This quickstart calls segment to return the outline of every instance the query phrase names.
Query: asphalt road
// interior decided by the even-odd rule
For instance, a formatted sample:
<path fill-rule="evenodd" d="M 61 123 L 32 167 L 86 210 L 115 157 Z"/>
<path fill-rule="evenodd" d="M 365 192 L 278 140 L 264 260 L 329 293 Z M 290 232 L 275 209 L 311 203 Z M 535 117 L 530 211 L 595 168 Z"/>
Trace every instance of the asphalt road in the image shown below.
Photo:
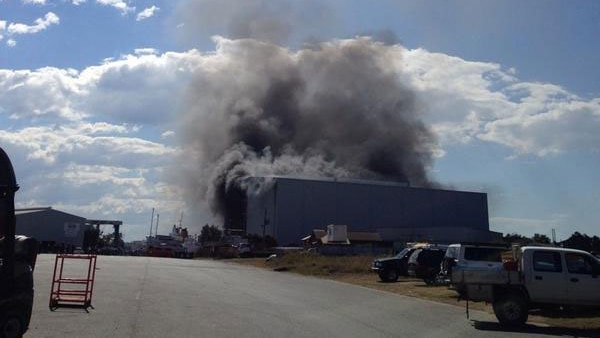
<path fill-rule="evenodd" d="M 571 332 L 545 327 L 529 326 L 523 331 L 506 331 L 497 325 L 494 317 L 481 312 L 471 312 L 471 320 L 467 320 L 463 308 L 415 299 L 337 282 L 207 260 L 185 260 L 139 257 L 99 257 L 93 307 L 88 313 L 78 309 L 59 309 L 53 312 L 47 307 L 54 256 L 40 255 L 35 273 L 36 293 L 32 323 L 26 337 L 232 337 L 240 338 L 280 337 L 346 337 L 553 337 L 560 336 L 599 337 L 600 333 L 587 331 Z"/>

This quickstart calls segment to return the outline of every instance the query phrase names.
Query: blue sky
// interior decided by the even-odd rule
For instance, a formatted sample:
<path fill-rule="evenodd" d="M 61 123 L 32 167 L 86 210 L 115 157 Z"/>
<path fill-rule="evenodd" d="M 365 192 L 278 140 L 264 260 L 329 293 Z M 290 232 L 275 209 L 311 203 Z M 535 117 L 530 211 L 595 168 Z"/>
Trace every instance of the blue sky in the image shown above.
<path fill-rule="evenodd" d="M 194 63 L 203 63 L 207 55 L 219 54 L 212 35 L 236 38 L 232 23 L 249 11 L 264 10 L 259 19 L 276 17 L 287 24 L 290 32 L 274 42 L 298 51 L 306 41 L 331 41 L 365 34 L 395 40 L 405 51 L 403 61 L 407 79 L 427 102 L 423 118 L 435 131 L 440 145 L 430 174 L 440 182 L 461 189 L 488 192 L 492 230 L 549 234 L 554 227 L 563 238 L 576 231 L 600 235 L 597 222 L 600 217 L 600 136 L 596 136 L 600 123 L 600 3 L 596 1 L 409 1 L 333 1 L 279 2 L 274 5 L 259 1 L 135 1 L 101 0 L 74 1 L 60 0 L 32 1 L 4 0 L 0 2 L 0 84 L 5 94 L 0 94 L 0 142 L 14 158 L 22 187 L 18 199 L 21 206 L 50 205 L 87 217 L 114 216 L 131 225 L 125 231 L 126 239 L 142 238 L 153 205 L 164 211 L 164 230 L 188 208 L 166 172 L 166 161 L 178 151 L 176 112 L 181 110 L 181 96 Z M 203 210 L 199 218 L 211 219 Z"/>

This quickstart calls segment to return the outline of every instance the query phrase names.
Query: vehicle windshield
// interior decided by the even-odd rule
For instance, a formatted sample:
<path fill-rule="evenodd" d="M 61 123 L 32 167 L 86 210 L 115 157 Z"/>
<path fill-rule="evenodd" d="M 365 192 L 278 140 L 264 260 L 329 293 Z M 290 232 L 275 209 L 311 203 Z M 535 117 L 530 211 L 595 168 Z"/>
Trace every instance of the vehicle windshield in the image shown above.
<path fill-rule="evenodd" d="M 416 249 L 411 255 L 409 258 L 408 262 L 411 263 L 417 263 L 419 257 L 421 253 L 424 249 Z"/>
<path fill-rule="evenodd" d="M 465 260 L 476 261 L 502 262 L 502 255 L 507 249 L 501 248 L 496 248 L 474 247 L 466 247 L 464 255 Z"/>
<path fill-rule="evenodd" d="M 399 259 L 404 257 L 410 250 L 409 248 L 405 248 L 396 255 L 396 256 L 394 257 Z"/>

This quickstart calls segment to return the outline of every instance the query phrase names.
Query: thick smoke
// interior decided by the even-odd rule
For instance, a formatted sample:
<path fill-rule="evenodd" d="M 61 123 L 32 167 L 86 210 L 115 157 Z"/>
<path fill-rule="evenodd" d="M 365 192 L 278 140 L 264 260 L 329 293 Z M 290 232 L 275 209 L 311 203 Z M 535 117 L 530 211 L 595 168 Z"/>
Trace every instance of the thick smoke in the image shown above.
<path fill-rule="evenodd" d="M 415 93 L 402 83 L 401 60 L 402 47 L 391 46 L 362 37 L 317 44 L 294 52 L 274 44 L 248 39 L 230 40 L 216 37 L 217 52 L 203 59 L 188 94 L 184 123 L 184 153 L 189 165 L 186 176 L 195 197 L 207 200 L 215 213 L 223 214 L 222 195 L 234 185 L 243 189 L 244 178 L 251 176 L 286 175 L 310 177 L 356 178 L 407 181 L 412 185 L 430 186 L 426 168 L 430 165 L 435 141 L 432 134 L 419 118 L 419 109 Z"/>

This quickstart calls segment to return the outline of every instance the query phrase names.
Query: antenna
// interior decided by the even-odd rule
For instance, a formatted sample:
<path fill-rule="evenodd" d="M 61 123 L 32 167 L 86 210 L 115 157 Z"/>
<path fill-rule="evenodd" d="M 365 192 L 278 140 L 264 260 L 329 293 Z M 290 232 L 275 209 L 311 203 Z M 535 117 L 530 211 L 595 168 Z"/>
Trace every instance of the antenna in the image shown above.
<path fill-rule="evenodd" d="M 156 223 L 156 227 L 155 236 L 159 235 L 158 234 L 159 217 L 161 215 L 158 213 L 157 214 Z"/>
<path fill-rule="evenodd" d="M 149 237 L 152 237 L 152 231 L 154 220 L 154 212 L 155 210 L 153 206 L 152 211 L 152 216 L 150 224 L 150 232 Z"/>

